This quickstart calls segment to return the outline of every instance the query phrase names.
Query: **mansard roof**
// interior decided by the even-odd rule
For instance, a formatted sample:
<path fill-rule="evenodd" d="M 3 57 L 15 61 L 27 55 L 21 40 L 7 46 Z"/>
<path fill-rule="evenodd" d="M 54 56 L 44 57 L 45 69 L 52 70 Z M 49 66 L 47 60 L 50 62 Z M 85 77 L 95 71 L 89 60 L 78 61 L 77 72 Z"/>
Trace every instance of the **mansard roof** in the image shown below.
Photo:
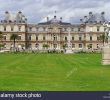
<path fill-rule="evenodd" d="M 89 24 L 94 23 L 103 23 L 107 21 L 105 18 L 105 12 L 100 13 L 96 13 L 94 14 L 91 12 L 90 11 L 88 16 L 84 16 L 84 18 L 80 20 L 84 23 L 91 23 Z"/>
<path fill-rule="evenodd" d="M 16 14 L 8 12 L 7 10 L 5 13 L 5 17 L 2 21 L 1 19 L 1 23 L 26 23 L 27 22 L 27 18 L 25 17 L 21 11 L 20 11 L 17 13 Z"/>
<path fill-rule="evenodd" d="M 54 24 L 67 25 L 71 25 L 71 23 L 63 22 L 62 23 L 62 18 L 60 18 L 60 20 L 56 18 L 58 17 L 54 16 L 55 17 L 50 20 L 49 19 L 47 16 L 47 22 L 38 23 L 38 25 L 47 25 Z"/>

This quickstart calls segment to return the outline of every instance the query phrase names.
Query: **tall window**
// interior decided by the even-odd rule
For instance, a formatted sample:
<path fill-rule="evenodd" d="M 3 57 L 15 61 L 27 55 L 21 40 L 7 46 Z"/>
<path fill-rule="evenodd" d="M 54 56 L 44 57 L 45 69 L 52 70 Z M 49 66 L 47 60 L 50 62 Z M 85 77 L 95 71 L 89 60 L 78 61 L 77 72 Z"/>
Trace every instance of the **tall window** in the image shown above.
<path fill-rule="evenodd" d="M 29 35 L 29 40 L 31 40 L 31 35 Z"/>
<path fill-rule="evenodd" d="M 4 27 L 4 31 L 6 31 L 6 27 Z"/>
<path fill-rule="evenodd" d="M 100 30 L 100 27 L 97 27 L 97 32 L 101 31 Z"/>
<path fill-rule="evenodd" d="M 79 48 L 82 48 L 82 44 L 79 44 Z"/>
<path fill-rule="evenodd" d="M 21 40 L 21 35 L 18 35 L 18 40 Z"/>
<path fill-rule="evenodd" d="M 13 27 L 11 27 L 11 31 L 13 31 Z"/>
<path fill-rule="evenodd" d="M 78 28 L 78 32 L 80 32 L 80 28 Z"/>
<path fill-rule="evenodd" d="M 46 39 L 44 35 L 43 38 L 44 42 Z"/>
<path fill-rule="evenodd" d="M 79 36 L 79 40 L 81 41 L 82 40 L 82 36 L 80 34 Z"/>
<path fill-rule="evenodd" d="M 6 40 L 6 36 L 3 36 L 3 40 Z"/>
<path fill-rule="evenodd" d="M 54 36 L 54 41 L 57 41 L 57 36 Z"/>
<path fill-rule="evenodd" d="M 92 36 L 90 34 L 90 41 L 92 41 Z"/>
<path fill-rule="evenodd" d="M 89 44 L 88 47 L 88 49 L 92 49 L 92 44 Z"/>
<path fill-rule="evenodd" d="M 72 31 L 74 31 L 74 28 L 72 28 Z"/>
<path fill-rule="evenodd" d="M 19 31 L 21 31 L 21 26 L 19 26 Z"/>
<path fill-rule="evenodd" d="M 99 42 L 100 37 L 98 34 L 97 39 Z"/>
<path fill-rule="evenodd" d="M 72 37 L 72 40 L 74 40 L 74 37 Z"/>
<path fill-rule="evenodd" d="M 38 48 L 39 46 L 39 44 L 35 44 L 35 47 Z"/>
<path fill-rule="evenodd" d="M 56 44 L 53 45 L 55 50 L 57 48 L 57 44 Z"/>
<path fill-rule="evenodd" d="M 75 44 L 72 44 L 72 48 L 75 48 Z"/>
<path fill-rule="evenodd" d="M 38 36 L 36 36 L 36 42 L 38 40 Z"/>
<path fill-rule="evenodd" d="M 65 41 L 67 41 L 67 37 L 65 37 Z"/>
<path fill-rule="evenodd" d="M 97 48 L 99 48 L 99 44 L 97 44 Z"/>
<path fill-rule="evenodd" d="M 30 26 L 29 31 L 32 31 L 32 27 L 31 28 Z"/>

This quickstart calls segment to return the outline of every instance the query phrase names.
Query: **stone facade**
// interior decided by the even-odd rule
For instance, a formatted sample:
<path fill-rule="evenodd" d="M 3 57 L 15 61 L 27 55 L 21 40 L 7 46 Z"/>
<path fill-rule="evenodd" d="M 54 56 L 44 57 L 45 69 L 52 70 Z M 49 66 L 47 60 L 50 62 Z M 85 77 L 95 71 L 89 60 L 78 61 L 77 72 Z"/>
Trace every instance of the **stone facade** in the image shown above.
<path fill-rule="evenodd" d="M 62 21 L 62 18 L 58 19 L 56 18 L 58 17 L 54 16 L 53 19 L 49 20 L 49 18 L 47 18 L 47 22 L 35 24 L 31 24 L 27 23 L 27 20 L 24 15 L 20 12 L 17 13 L 16 16 L 11 18 L 12 15 L 6 15 L 10 13 L 8 12 L 6 12 L 5 20 L 2 20 L 0 24 L 0 30 L 3 34 L 3 38 L 4 37 L 2 41 L 0 41 L 2 43 L 5 45 L 5 49 L 10 49 L 13 45 L 13 41 L 11 40 L 10 39 L 11 34 L 18 34 L 19 38 L 19 40 L 16 40 L 16 47 L 23 47 L 29 49 L 38 50 L 36 49 L 42 50 L 44 44 L 48 44 L 48 49 L 52 50 L 54 49 L 58 50 L 62 50 L 64 47 L 64 45 L 67 45 L 68 35 L 68 28 L 72 29 L 71 30 L 70 35 L 71 33 L 71 40 L 72 48 L 73 50 L 90 49 L 95 50 L 100 49 L 103 44 L 102 41 L 99 41 L 98 38 L 101 34 L 104 34 L 105 29 L 103 25 L 103 21 L 102 23 L 101 20 L 98 22 L 91 22 L 93 21 L 87 22 L 87 19 L 85 23 L 83 20 L 81 20 L 82 22 L 78 24 L 76 24 L 66 23 Z M 83 17 L 86 18 L 88 17 Z"/>

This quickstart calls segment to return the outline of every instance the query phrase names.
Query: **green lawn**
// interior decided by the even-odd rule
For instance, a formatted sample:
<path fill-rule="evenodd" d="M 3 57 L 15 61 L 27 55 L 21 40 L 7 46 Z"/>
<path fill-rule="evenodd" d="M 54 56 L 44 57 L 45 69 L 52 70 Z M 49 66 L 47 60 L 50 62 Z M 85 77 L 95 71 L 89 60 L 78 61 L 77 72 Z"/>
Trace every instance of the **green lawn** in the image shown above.
<path fill-rule="evenodd" d="M 0 54 L 0 90 L 42 90 L 44 91 L 49 90 L 47 91 L 54 90 L 58 90 L 58 91 L 62 90 L 67 91 L 78 91 L 101 90 L 110 90 L 110 66 L 102 66 L 101 63 L 101 54 L 74 54 L 70 55 L 64 54 Z"/>

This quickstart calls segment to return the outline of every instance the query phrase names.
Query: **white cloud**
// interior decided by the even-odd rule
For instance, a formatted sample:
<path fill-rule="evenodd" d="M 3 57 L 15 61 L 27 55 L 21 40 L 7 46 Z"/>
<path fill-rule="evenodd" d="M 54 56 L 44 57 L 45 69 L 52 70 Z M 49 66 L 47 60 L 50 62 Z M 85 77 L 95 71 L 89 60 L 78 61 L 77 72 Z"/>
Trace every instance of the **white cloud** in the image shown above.
<path fill-rule="evenodd" d="M 110 8 L 110 0 L 0 0 L 1 4 L 0 9 L 1 9 L 0 14 L 0 18 L 3 17 L 3 13 L 7 10 L 9 11 L 16 12 L 20 10 L 27 16 L 29 22 L 36 23 L 43 21 L 45 21 L 47 16 L 49 16 L 51 18 L 53 17 L 55 9 L 57 12 L 58 17 L 63 17 L 63 20 L 69 22 L 79 22 L 79 19 L 85 15 L 89 15 L 87 14 L 91 11 L 96 13 L 97 12 L 102 13 L 100 12 L 105 11 L 106 13 L 106 18 L 110 20 L 109 16 L 110 14 L 109 10 Z"/>

